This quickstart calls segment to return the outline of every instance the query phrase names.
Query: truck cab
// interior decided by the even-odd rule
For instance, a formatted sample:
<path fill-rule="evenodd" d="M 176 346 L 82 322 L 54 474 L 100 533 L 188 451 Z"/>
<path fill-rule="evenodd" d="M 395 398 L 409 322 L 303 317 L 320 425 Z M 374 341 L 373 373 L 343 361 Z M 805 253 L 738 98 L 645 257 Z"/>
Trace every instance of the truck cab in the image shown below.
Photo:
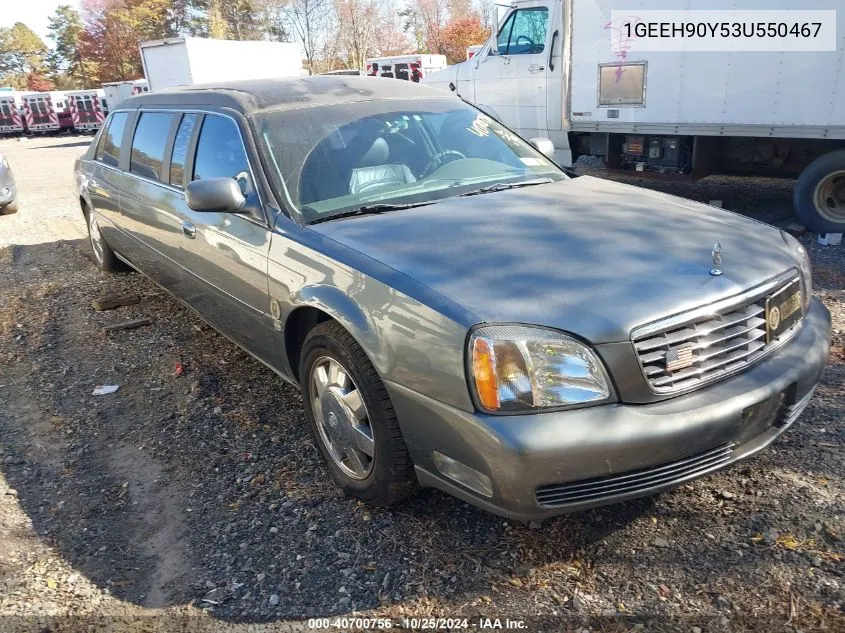
<path fill-rule="evenodd" d="M 513 4 L 500 23 L 498 29 L 470 59 L 425 77 L 422 82 L 453 91 L 525 137 L 549 137 L 555 145 L 555 161 L 563 165 L 571 165 L 572 158 L 563 116 L 564 90 L 566 83 L 566 66 L 561 62 L 563 35 L 565 27 L 564 4 L 559 0 L 523 0 Z"/>
<path fill-rule="evenodd" d="M 734 54 L 732 37 L 666 43 L 665 37 L 630 35 L 631 23 L 659 24 L 661 11 L 671 10 L 691 20 L 698 19 L 685 0 L 663 0 L 661 10 L 637 9 L 615 16 L 617 4 L 610 0 L 518 0 L 508 7 L 496 31 L 472 58 L 423 78 L 423 83 L 450 90 L 526 138 L 547 137 L 553 142 L 555 162 L 568 167 L 582 155 L 600 160 L 605 168 L 627 172 L 646 172 L 654 178 L 697 179 L 714 173 L 797 177 L 793 198 L 796 214 L 808 230 L 820 233 L 845 232 L 845 106 L 839 79 L 845 72 L 845 60 L 835 34 L 845 31 L 845 12 L 841 11 L 841 0 L 816 0 L 812 16 L 821 36 L 798 41 L 788 28 L 771 49 L 774 36 L 749 40 L 747 53 Z M 745 21 L 741 28 L 761 26 L 769 11 L 795 9 L 792 0 L 744 0 L 738 4 L 761 22 Z"/>

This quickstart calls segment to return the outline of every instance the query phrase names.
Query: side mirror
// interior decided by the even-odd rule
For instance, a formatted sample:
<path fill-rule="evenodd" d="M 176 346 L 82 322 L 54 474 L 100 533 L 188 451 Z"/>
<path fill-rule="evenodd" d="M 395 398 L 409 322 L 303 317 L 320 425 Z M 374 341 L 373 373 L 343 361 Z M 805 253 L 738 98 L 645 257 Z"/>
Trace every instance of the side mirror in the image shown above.
<path fill-rule="evenodd" d="M 543 137 L 536 137 L 529 139 L 529 143 L 536 149 L 548 158 L 554 160 L 555 147 L 553 143 L 549 138 Z"/>
<path fill-rule="evenodd" d="M 244 205 L 246 201 L 239 184 L 235 179 L 226 177 L 195 180 L 189 183 L 186 188 L 185 196 L 188 207 L 194 211 L 219 212 L 231 212 L 240 210 Z"/>

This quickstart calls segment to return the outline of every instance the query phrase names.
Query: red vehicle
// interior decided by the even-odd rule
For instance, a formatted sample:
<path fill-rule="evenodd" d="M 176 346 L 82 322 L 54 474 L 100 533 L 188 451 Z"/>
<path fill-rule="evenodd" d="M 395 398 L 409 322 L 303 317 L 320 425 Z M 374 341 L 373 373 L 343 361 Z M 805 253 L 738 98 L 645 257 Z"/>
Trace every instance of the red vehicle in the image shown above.
<path fill-rule="evenodd" d="M 13 92 L 0 92 L 0 135 L 17 134 L 22 134 L 25 130 L 21 96 L 19 92 Z"/>
<path fill-rule="evenodd" d="M 67 92 L 66 98 L 74 130 L 79 131 L 95 131 L 100 128 L 105 117 L 104 89 L 87 90 Z"/>

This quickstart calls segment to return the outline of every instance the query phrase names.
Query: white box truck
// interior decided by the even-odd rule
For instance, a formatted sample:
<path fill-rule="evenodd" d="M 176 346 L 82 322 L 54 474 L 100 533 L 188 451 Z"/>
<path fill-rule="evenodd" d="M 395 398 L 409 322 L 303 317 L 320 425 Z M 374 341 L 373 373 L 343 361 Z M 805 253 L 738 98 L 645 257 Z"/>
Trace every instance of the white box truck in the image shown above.
<path fill-rule="evenodd" d="M 152 91 L 173 87 L 221 81 L 297 76 L 304 74 L 301 52 L 298 44 L 281 42 L 222 40 L 194 37 L 180 37 L 142 43 L 140 49 L 145 76 Z"/>
<path fill-rule="evenodd" d="M 149 91 L 149 85 L 146 79 L 135 79 L 101 84 L 104 91 L 104 100 L 103 107 L 107 110 L 115 108 L 122 101 L 134 95 Z"/>
<path fill-rule="evenodd" d="M 747 173 L 798 176 L 794 192 L 795 212 L 808 228 L 820 233 L 845 231 L 845 7 L 840 0 L 810 0 L 797 9 L 794 0 L 710 0 L 705 11 L 691 10 L 688 0 L 517 0 L 504 15 L 497 30 L 471 59 L 424 78 L 422 82 L 450 89 L 526 137 L 548 137 L 554 142 L 556 162 L 567 167 L 580 155 L 600 156 L 609 168 L 665 174 L 670 177 L 697 178 L 713 173 Z M 692 35 L 677 48 L 679 39 L 671 29 L 693 28 Z"/>
<path fill-rule="evenodd" d="M 447 67 L 447 61 L 445 55 L 433 54 L 413 54 L 387 57 L 369 58 L 365 60 L 367 76 L 394 78 L 415 82 L 420 82 L 423 77 L 441 70 Z"/>

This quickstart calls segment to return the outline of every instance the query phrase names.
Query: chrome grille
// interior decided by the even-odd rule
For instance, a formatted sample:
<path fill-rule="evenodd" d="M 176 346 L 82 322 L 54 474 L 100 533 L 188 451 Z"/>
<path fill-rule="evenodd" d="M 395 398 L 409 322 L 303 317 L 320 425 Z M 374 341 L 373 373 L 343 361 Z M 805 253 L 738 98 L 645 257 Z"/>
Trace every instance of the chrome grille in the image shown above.
<path fill-rule="evenodd" d="M 799 279 L 794 272 L 742 295 L 635 330 L 632 334 L 632 339 L 643 373 L 652 390 L 658 393 L 672 393 L 690 390 L 725 377 L 751 365 L 776 346 L 789 338 L 800 326 L 801 320 L 775 342 L 767 343 L 765 312 L 766 298 L 794 284 L 800 287 Z M 684 366 L 675 365 L 679 350 L 683 350 Z"/>
<path fill-rule="evenodd" d="M 683 459 L 661 465 L 613 475 L 560 484 L 551 484 L 538 487 L 534 493 L 538 505 L 545 507 L 556 507 L 572 504 L 597 501 L 607 498 L 634 493 L 647 494 L 651 489 L 678 484 L 716 469 L 732 459 L 734 444 L 725 444 L 708 451 Z"/>

